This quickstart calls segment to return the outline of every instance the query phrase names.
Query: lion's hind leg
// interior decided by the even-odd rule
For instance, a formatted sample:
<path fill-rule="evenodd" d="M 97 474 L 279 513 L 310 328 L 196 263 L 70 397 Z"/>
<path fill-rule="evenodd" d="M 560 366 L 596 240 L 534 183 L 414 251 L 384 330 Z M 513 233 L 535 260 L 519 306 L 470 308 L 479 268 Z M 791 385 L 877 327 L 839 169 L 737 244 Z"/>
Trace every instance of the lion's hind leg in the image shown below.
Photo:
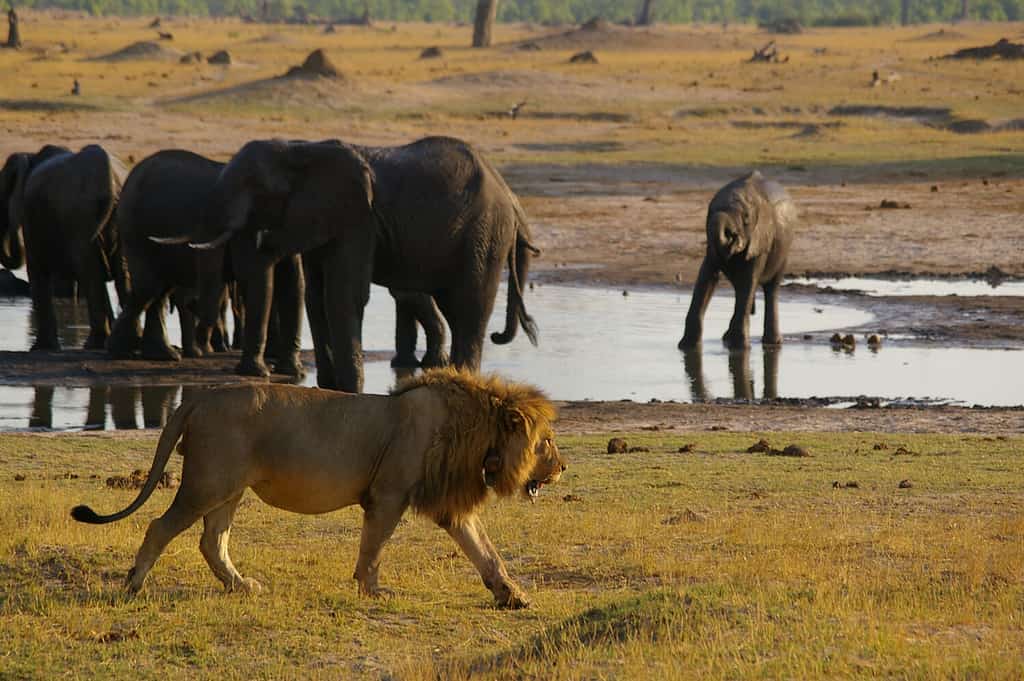
<path fill-rule="evenodd" d="M 151 522 L 148 528 L 143 542 L 136 556 L 134 565 L 127 575 L 126 584 L 129 591 L 133 593 L 140 591 L 151 568 L 171 540 L 194 524 L 204 514 L 181 503 L 177 497 L 165 513 Z"/>
<path fill-rule="evenodd" d="M 244 493 L 240 493 L 231 499 L 208 513 L 204 517 L 204 531 L 200 541 L 200 549 L 206 561 L 213 572 L 229 592 L 239 590 L 248 593 L 259 593 L 262 589 L 260 583 L 254 579 L 242 577 L 233 564 L 228 553 L 228 545 L 233 516 Z"/>

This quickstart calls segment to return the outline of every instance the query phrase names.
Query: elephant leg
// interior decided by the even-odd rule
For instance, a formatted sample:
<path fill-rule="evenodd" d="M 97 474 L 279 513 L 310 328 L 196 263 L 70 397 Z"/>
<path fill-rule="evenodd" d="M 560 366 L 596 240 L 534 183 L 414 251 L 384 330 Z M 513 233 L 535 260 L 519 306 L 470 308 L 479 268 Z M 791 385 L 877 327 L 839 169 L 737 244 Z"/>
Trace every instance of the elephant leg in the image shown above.
<path fill-rule="evenodd" d="M 244 343 L 245 323 L 245 312 L 244 303 L 240 291 L 241 285 L 237 282 L 232 282 L 228 287 L 228 297 L 232 313 L 233 325 L 230 345 L 230 349 L 239 350 L 243 347 Z"/>
<path fill-rule="evenodd" d="M 363 365 L 362 326 L 364 310 L 369 298 L 372 265 L 373 261 L 372 242 L 365 235 L 363 244 L 355 243 L 359 235 L 345 243 L 343 248 L 339 245 L 334 247 L 329 266 L 325 268 L 326 311 L 332 352 L 336 388 L 345 392 L 360 393 L 363 388 Z"/>
<path fill-rule="evenodd" d="M 111 326 L 114 316 L 106 286 L 107 273 L 99 252 L 94 245 L 87 257 L 79 277 L 80 284 L 85 290 L 90 322 L 90 333 L 84 345 L 85 349 L 104 349 L 111 330 Z"/>
<path fill-rule="evenodd" d="M 735 290 L 735 298 L 734 311 L 728 329 L 723 336 L 724 343 L 731 348 L 743 348 L 748 347 L 750 342 L 749 321 L 761 268 L 757 263 L 753 263 L 750 267 L 742 269 L 730 278 Z"/>
<path fill-rule="evenodd" d="M 492 267 L 493 276 L 482 282 L 467 282 L 439 294 L 438 303 L 450 323 L 452 334 L 452 348 L 451 361 L 454 366 L 472 371 L 479 371 L 486 328 L 492 311 L 501 271 L 501 267 Z"/>
<path fill-rule="evenodd" d="M 303 267 L 306 297 L 306 309 L 313 341 L 317 371 L 317 385 L 325 389 L 336 389 L 335 375 L 326 310 L 325 289 L 325 281 L 322 258 L 308 255 L 304 258 Z"/>
<path fill-rule="evenodd" d="M 762 338 L 762 345 L 780 345 L 783 339 L 779 330 L 778 317 L 778 294 L 781 283 L 782 275 L 780 274 L 763 284 L 765 308 L 764 334 Z"/>
<path fill-rule="evenodd" d="M 197 317 L 190 307 L 194 302 L 178 299 L 176 306 L 180 325 L 182 354 L 184 357 L 195 358 L 202 357 L 204 353 L 197 343 Z"/>
<path fill-rule="evenodd" d="M 415 294 L 393 290 L 389 290 L 395 302 L 396 314 L 395 344 L 396 352 L 390 363 L 393 368 L 413 368 L 421 365 L 415 354 L 418 333 L 418 329 L 415 311 L 415 305 L 409 298 Z"/>
<path fill-rule="evenodd" d="M 678 345 L 679 349 L 695 348 L 701 344 L 703 331 L 703 321 L 706 310 L 719 280 L 719 269 L 706 257 L 701 265 L 693 291 L 690 304 L 685 321 L 684 334 Z"/>
<path fill-rule="evenodd" d="M 267 377 L 271 373 L 265 363 L 264 357 L 267 330 L 274 285 L 272 264 L 256 262 L 252 265 L 243 283 L 243 295 L 247 319 L 242 357 L 235 370 L 236 374 Z"/>
<path fill-rule="evenodd" d="M 227 286 L 222 284 L 220 288 L 220 294 L 217 298 L 217 305 L 216 323 L 212 325 L 204 324 L 201 318 L 197 323 L 197 342 L 202 350 L 207 353 L 214 352 L 225 352 L 229 349 L 230 339 L 227 328 L 228 290 Z M 201 288 L 200 299 L 200 305 L 202 307 L 204 296 L 212 295 Z"/>
<path fill-rule="evenodd" d="M 35 340 L 31 347 L 31 351 L 60 351 L 60 344 L 57 331 L 57 323 L 53 288 L 54 284 L 52 274 L 45 270 L 34 270 L 30 263 L 28 272 L 35 324 Z"/>
<path fill-rule="evenodd" d="M 439 309 L 432 296 L 425 294 L 416 294 L 416 302 L 415 311 L 416 319 L 424 329 L 426 340 L 426 350 L 420 365 L 425 368 L 446 366 L 450 361 L 445 348 L 447 338 L 445 324 Z"/>
<path fill-rule="evenodd" d="M 167 292 L 161 292 L 147 307 L 141 350 L 141 358 L 152 361 L 180 361 L 181 355 L 169 342 L 166 326 Z"/>
<path fill-rule="evenodd" d="M 303 316 L 303 303 L 305 296 L 305 286 L 300 255 L 283 258 L 274 268 L 274 282 L 273 305 L 277 312 L 278 330 L 275 372 L 301 379 L 306 375 L 300 359 L 301 332 Z"/>

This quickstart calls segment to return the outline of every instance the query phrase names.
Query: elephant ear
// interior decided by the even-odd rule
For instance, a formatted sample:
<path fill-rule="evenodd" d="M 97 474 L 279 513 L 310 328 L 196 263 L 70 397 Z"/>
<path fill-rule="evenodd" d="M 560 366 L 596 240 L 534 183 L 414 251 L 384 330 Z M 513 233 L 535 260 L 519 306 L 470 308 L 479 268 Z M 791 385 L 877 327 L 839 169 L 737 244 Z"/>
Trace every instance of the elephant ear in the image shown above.
<path fill-rule="evenodd" d="M 6 185 L 1 189 L 7 198 L 8 224 L 9 230 L 15 230 L 21 227 L 23 218 L 24 188 L 27 177 L 29 173 L 30 161 L 29 154 L 19 153 L 11 156 L 8 160 L 4 180 Z"/>
<path fill-rule="evenodd" d="M 284 157 L 293 180 L 283 224 L 272 226 L 268 233 L 261 237 L 261 248 L 279 253 L 302 253 L 316 248 L 344 235 L 366 234 L 364 227 L 368 226 L 373 214 L 374 179 L 372 170 L 360 153 L 346 145 L 315 143 L 289 144 Z"/>

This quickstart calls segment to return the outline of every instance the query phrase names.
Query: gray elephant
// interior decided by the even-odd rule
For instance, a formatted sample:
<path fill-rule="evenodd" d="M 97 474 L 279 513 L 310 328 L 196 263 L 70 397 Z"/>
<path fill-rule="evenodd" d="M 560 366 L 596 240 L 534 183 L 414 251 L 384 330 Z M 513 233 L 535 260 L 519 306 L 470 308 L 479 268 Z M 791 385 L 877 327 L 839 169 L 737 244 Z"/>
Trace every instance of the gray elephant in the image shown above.
<path fill-rule="evenodd" d="M 445 324 L 434 300 L 430 295 L 415 292 L 390 290 L 396 305 L 396 354 L 391 361 L 391 366 L 395 368 L 435 367 L 444 366 L 448 363 L 449 359 L 445 350 L 446 334 Z M 418 360 L 415 354 L 418 332 L 418 326 L 422 326 L 426 339 L 426 350 L 422 360 Z"/>
<path fill-rule="evenodd" d="M 161 245 L 153 242 L 150 237 L 166 238 L 189 234 L 202 219 L 202 210 L 224 164 L 181 150 L 165 150 L 148 157 L 134 167 L 125 182 L 116 218 L 124 265 L 130 276 L 130 287 L 106 347 L 114 358 L 129 358 L 139 344 L 139 316 L 146 313 L 145 329 L 141 336 L 141 356 L 151 360 L 179 360 L 181 355 L 168 342 L 164 317 L 167 297 L 174 292 L 181 322 L 182 350 L 186 356 L 197 357 L 212 351 L 211 338 L 214 328 L 220 326 L 221 309 L 226 299 L 226 280 L 230 274 L 226 269 L 227 247 L 201 252 L 182 245 Z"/>
<path fill-rule="evenodd" d="M 724 273 L 735 289 L 735 309 L 723 340 L 729 347 L 740 348 L 749 346 L 749 316 L 753 313 L 755 292 L 759 285 L 763 288 L 765 297 L 765 315 L 763 345 L 776 345 L 782 342 L 777 315 L 778 289 L 783 277 L 797 219 L 797 211 L 787 192 L 778 184 L 768 180 L 755 171 L 729 183 L 717 192 L 709 206 L 706 224 L 707 251 L 699 272 L 686 318 L 684 334 L 678 345 L 680 349 L 692 348 L 701 344 L 704 314 L 718 281 L 720 273 Z"/>
<path fill-rule="evenodd" d="M 31 350 L 60 350 L 54 302 L 54 282 L 62 277 L 76 279 L 88 302 L 90 331 L 85 348 L 102 348 L 109 334 L 113 315 L 105 283 L 113 278 L 122 292 L 125 283 L 116 258 L 117 239 L 112 217 L 126 173 L 123 163 L 100 146 L 88 145 L 76 154 L 64 148 L 47 145 L 35 154 L 17 153 L 10 155 L 0 173 L 0 227 L 3 234 L 2 262 L 6 267 L 19 266 L 22 255 L 26 261 L 38 333 Z"/>
<path fill-rule="evenodd" d="M 132 285 L 124 311 L 118 319 L 108 349 L 116 357 L 129 356 L 137 343 L 139 315 L 145 310 L 147 317 L 143 339 L 143 356 L 152 359 L 177 359 L 177 353 L 168 343 L 160 300 L 172 289 L 183 291 L 186 302 L 178 307 L 183 313 L 183 351 L 193 357 L 212 351 L 213 332 L 219 327 L 226 282 L 235 279 L 241 291 L 242 311 L 236 312 L 236 327 L 243 318 L 243 354 L 236 371 L 241 374 L 266 376 L 270 373 L 264 359 L 271 305 L 278 311 L 276 372 L 299 377 L 305 373 L 298 355 L 303 308 L 303 283 L 300 256 L 272 257 L 257 251 L 252 240 L 239 239 L 202 252 L 188 247 L 187 243 L 199 230 L 223 164 L 184 150 L 162 150 L 144 160 L 130 173 L 118 218 Z M 194 338 L 189 332 L 188 314 L 193 311 L 196 316 Z"/>
<path fill-rule="evenodd" d="M 220 177 L 212 205 L 221 209 L 206 222 L 208 242 L 196 247 L 215 247 L 240 232 L 252 234 L 261 251 L 276 254 L 303 253 L 306 279 L 306 301 L 315 348 L 319 386 L 355 392 L 362 391 L 362 319 L 371 281 L 397 290 L 427 293 L 434 298 L 452 333 L 451 361 L 457 366 L 478 370 L 486 328 L 505 262 L 509 265 L 508 312 L 505 332 L 492 337 L 497 342 L 509 342 L 520 324 L 534 343 L 537 330 L 522 301 L 522 288 L 533 249 L 524 210 L 499 173 L 469 145 L 457 139 L 432 137 L 402 147 L 372 148 L 330 143 L 289 143 L 277 140 L 248 142 L 232 159 Z"/>

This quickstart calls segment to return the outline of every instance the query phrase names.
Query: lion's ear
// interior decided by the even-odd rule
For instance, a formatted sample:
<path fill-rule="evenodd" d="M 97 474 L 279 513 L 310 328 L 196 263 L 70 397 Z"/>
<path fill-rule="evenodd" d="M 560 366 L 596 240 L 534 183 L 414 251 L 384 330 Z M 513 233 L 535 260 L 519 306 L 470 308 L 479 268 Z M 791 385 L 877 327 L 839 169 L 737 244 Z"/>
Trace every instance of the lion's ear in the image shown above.
<path fill-rule="evenodd" d="M 510 409 L 505 411 L 504 416 L 505 424 L 504 422 L 505 429 L 508 434 L 526 434 L 527 430 L 527 422 L 525 417 L 519 409 Z"/>

